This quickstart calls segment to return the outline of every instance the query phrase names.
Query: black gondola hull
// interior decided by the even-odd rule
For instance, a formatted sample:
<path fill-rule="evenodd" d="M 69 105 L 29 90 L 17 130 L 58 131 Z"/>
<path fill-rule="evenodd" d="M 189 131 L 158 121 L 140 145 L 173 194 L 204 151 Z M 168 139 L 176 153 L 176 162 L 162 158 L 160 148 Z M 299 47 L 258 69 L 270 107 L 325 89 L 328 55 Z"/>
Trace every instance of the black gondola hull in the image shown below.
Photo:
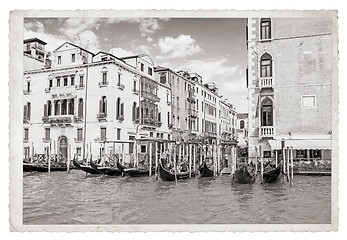
<path fill-rule="evenodd" d="M 123 173 L 122 172 L 120 169 L 112 167 L 102 167 L 97 165 L 92 161 L 90 161 L 90 163 L 91 167 L 100 173 L 105 175 L 112 176 L 119 176 Z"/>
<path fill-rule="evenodd" d="M 277 182 L 280 178 L 279 178 L 281 174 L 281 167 L 280 163 L 277 167 L 271 170 L 264 173 L 263 174 L 263 178 L 264 182 L 269 183 L 273 183 Z"/>
<path fill-rule="evenodd" d="M 159 164 L 159 174 L 160 178 L 164 181 L 175 181 L 176 177 L 178 179 L 176 180 L 185 179 L 189 178 L 189 172 L 181 173 L 177 173 L 175 178 L 175 173 L 173 173 L 169 171 L 164 168 L 163 168 L 162 164 Z M 193 177 L 196 175 L 192 172 L 191 175 Z"/>
<path fill-rule="evenodd" d="M 99 174 L 101 173 L 90 166 L 84 165 L 79 164 L 74 158 L 73 160 L 73 164 L 76 168 L 81 170 L 87 173 L 92 174 Z"/>
<path fill-rule="evenodd" d="M 254 175 L 253 175 L 246 170 L 238 169 L 234 172 L 233 177 L 233 181 L 242 184 L 247 184 L 254 183 L 255 179 Z"/>
<path fill-rule="evenodd" d="M 23 171 L 26 172 L 32 172 L 34 171 L 39 172 L 48 172 L 48 166 L 46 165 L 40 165 L 27 163 L 23 163 Z M 56 171 L 67 171 L 67 167 L 65 166 L 51 166 L 50 169 L 51 172 Z"/>
<path fill-rule="evenodd" d="M 204 163 L 199 167 L 200 177 L 212 177 L 213 175 L 213 171 L 209 169 L 206 163 Z"/>

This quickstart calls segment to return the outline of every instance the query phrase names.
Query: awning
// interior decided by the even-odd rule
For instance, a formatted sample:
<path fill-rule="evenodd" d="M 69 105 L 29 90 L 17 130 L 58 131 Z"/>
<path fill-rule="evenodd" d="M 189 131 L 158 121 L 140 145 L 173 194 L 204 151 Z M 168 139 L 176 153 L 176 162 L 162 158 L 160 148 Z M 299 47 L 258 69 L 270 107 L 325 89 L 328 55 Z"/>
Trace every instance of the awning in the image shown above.
<path fill-rule="evenodd" d="M 300 139 L 286 139 L 285 142 L 285 147 L 293 147 L 293 149 L 299 149 L 297 150 L 308 149 L 331 149 L 332 144 L 331 139 L 304 139 L 306 140 Z M 272 150 L 280 150 L 281 148 L 281 140 L 268 140 Z"/>

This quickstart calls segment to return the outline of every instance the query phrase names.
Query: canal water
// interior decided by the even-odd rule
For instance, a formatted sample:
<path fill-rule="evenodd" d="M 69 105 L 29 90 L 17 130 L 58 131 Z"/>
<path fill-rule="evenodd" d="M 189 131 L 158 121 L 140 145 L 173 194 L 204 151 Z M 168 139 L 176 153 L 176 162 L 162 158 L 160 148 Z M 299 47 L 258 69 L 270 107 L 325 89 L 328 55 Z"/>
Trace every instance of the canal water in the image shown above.
<path fill-rule="evenodd" d="M 331 220 L 331 177 L 323 176 L 294 176 L 294 184 L 292 188 L 287 181 L 282 179 L 279 183 L 262 185 L 258 182 L 248 185 L 232 184 L 229 176 L 224 175 L 213 178 L 194 178 L 180 181 L 176 184 L 172 182 L 164 182 L 160 179 L 156 181 L 153 177 L 132 178 L 128 177 L 86 176 L 82 171 L 73 170 L 68 174 L 64 172 L 38 173 L 24 173 L 23 182 L 23 224 L 164 224 L 307 224 L 329 224 Z"/>

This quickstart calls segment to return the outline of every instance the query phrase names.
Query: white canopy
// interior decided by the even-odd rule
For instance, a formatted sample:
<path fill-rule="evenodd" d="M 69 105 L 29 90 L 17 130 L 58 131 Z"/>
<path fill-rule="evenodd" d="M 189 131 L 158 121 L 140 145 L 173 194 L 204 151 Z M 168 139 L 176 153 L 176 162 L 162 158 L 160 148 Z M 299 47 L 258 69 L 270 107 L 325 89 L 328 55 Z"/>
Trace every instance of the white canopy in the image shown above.
<path fill-rule="evenodd" d="M 286 139 L 285 142 L 285 147 L 293 147 L 293 149 L 331 149 L 331 139 L 316 139 L 310 140 L 312 139 L 304 139 L 306 140 L 300 139 Z M 272 150 L 280 150 L 281 148 L 281 140 L 268 140 Z"/>

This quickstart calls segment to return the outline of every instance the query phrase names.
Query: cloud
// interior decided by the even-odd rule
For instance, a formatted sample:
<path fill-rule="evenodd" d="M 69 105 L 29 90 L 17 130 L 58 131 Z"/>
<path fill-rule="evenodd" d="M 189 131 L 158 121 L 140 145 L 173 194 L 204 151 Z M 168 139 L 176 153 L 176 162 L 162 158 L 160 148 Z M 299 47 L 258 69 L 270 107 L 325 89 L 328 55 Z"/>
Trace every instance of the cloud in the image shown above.
<path fill-rule="evenodd" d="M 160 57 L 164 59 L 167 58 L 167 59 L 174 58 L 181 58 L 192 55 L 199 52 L 202 52 L 201 48 L 195 43 L 196 41 L 189 35 L 181 35 L 176 38 L 170 37 L 160 38 L 158 42 L 158 46 L 160 51 L 164 56 Z"/>
<path fill-rule="evenodd" d="M 86 30 L 78 34 L 72 39 L 74 43 L 92 52 L 98 52 L 100 49 L 100 45 L 98 36 L 92 31 L 90 30 Z"/>
<path fill-rule="evenodd" d="M 123 57 L 136 55 L 136 54 L 130 51 L 120 48 L 113 48 L 111 49 L 110 49 L 109 53 L 110 53 L 115 56 L 120 58 Z"/>

